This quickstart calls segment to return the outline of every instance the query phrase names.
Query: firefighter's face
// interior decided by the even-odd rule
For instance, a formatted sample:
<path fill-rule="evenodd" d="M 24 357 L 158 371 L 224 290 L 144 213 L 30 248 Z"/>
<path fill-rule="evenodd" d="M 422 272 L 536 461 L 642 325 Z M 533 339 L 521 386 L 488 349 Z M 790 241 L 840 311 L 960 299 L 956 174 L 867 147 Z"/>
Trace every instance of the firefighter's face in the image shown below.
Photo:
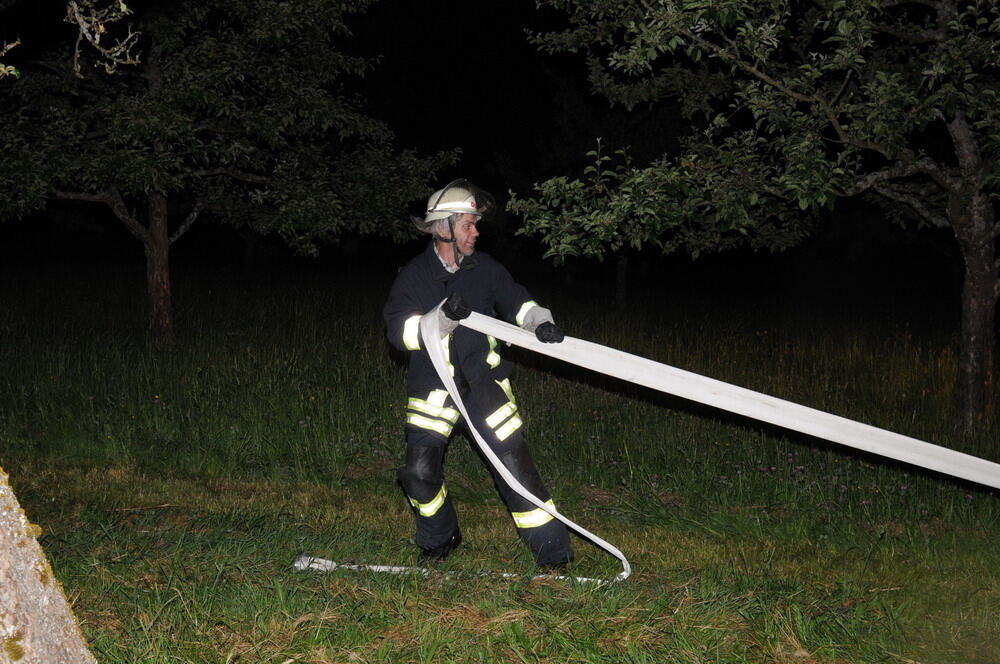
<path fill-rule="evenodd" d="M 457 248 L 462 255 L 469 256 L 474 252 L 476 239 L 479 235 L 477 227 L 479 220 L 478 216 L 471 214 L 461 214 L 454 224 L 454 232 Z"/>

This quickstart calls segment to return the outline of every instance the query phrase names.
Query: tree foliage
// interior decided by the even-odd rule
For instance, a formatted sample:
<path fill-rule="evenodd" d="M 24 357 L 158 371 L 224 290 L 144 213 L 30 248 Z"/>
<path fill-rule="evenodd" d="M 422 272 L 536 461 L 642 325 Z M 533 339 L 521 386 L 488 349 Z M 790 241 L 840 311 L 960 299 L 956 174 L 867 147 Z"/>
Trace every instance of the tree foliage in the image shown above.
<path fill-rule="evenodd" d="M 582 178 L 557 178 L 538 184 L 530 197 L 512 197 L 511 209 L 526 218 L 525 232 L 541 235 L 550 255 L 603 255 L 627 245 L 700 253 L 745 241 L 756 247 L 782 248 L 802 238 L 816 212 L 843 196 L 868 196 L 898 220 L 952 228 L 965 262 L 961 383 L 978 394 L 972 417 L 981 421 L 990 407 L 995 309 L 1000 287 L 995 206 L 1000 184 L 1000 6 L 990 0 L 542 0 L 568 17 L 567 29 L 533 36 L 540 47 L 552 52 L 580 52 L 587 57 L 592 87 L 618 105 L 672 104 L 691 124 L 682 152 L 647 164 L 614 163 L 601 156 Z"/>
<path fill-rule="evenodd" d="M 16 77 L 20 75 L 19 69 L 11 65 L 8 65 L 0 61 L 0 79 L 8 77 Z M 4 57 L 13 49 L 20 45 L 20 41 L 19 40 L 12 42 L 5 42 L 0 49 L 0 58 Z"/>
<path fill-rule="evenodd" d="M 227 222 L 276 233 L 306 252 L 322 240 L 344 231 L 389 232 L 398 205 L 426 192 L 423 182 L 432 163 L 409 152 L 394 152 L 389 128 L 364 114 L 361 101 L 350 92 L 349 80 L 363 76 L 372 63 L 338 48 L 350 35 L 345 17 L 370 3 L 333 0 L 281 3 L 252 0 L 171 3 L 171 9 L 147 9 L 142 18 L 144 62 L 113 77 L 90 75 L 81 81 L 67 75 L 57 59 L 15 85 L 9 92 L 16 102 L 4 129 L 7 174 L 16 178 L 17 186 L 5 188 L 4 208 L 21 212 L 37 208 L 50 196 L 102 201 L 136 219 L 141 215 L 132 208 L 151 191 L 164 192 L 189 214 L 197 209 Z"/>
<path fill-rule="evenodd" d="M 805 218 L 767 207 L 767 170 L 738 139 L 728 143 L 728 152 L 717 166 L 700 165 L 695 169 L 693 160 L 675 167 L 672 160 L 663 159 L 645 167 L 633 166 L 626 150 L 617 150 L 612 157 L 604 153 L 601 144 L 587 155 L 594 160 L 584 171 L 582 180 L 562 176 L 537 184 L 532 198 L 520 198 L 512 191 L 509 208 L 527 220 L 522 232 L 541 234 L 549 255 L 557 258 L 580 255 L 599 259 L 628 248 L 652 247 L 666 254 L 681 250 L 695 257 L 706 251 L 717 251 L 747 244 L 755 248 L 775 249 L 789 246 L 802 238 L 806 230 Z"/>
<path fill-rule="evenodd" d="M 798 237 L 794 226 L 805 218 L 796 212 L 826 206 L 839 196 L 872 193 L 910 216 L 938 226 L 949 226 L 947 195 L 970 185 L 996 196 L 1000 117 L 1000 11 L 993 2 L 801 1 L 663 1 L 605 0 L 598 2 L 544 2 L 567 13 L 572 26 L 561 32 L 536 35 L 536 42 L 549 51 L 585 51 L 594 89 L 619 104 L 673 103 L 692 124 L 682 155 L 668 155 L 653 164 L 634 166 L 624 161 L 609 171 L 604 159 L 582 179 L 554 179 L 540 185 L 538 198 L 516 200 L 513 208 L 526 216 L 528 232 L 541 232 L 554 255 L 578 252 L 592 254 L 633 242 L 632 224 L 654 224 L 639 240 L 668 249 L 729 246 L 729 233 L 700 233 L 698 242 L 660 242 L 664 222 L 668 231 L 707 220 L 764 245 L 780 246 Z M 594 246 L 579 244 L 572 213 L 546 202 L 566 203 L 555 195 L 560 189 L 592 191 L 590 205 L 581 200 L 580 214 L 638 215 L 620 237 L 597 231 Z M 942 145 L 949 131 L 970 131 L 979 145 L 981 164 L 967 183 L 953 149 Z M 641 218 L 651 210 L 628 191 L 657 195 L 665 189 L 672 195 L 692 197 L 688 204 L 674 201 L 661 210 L 672 222 Z"/>
<path fill-rule="evenodd" d="M 349 53 L 349 16 L 364 10 L 373 0 L 302 0 L 294 3 L 259 0 L 185 1 L 135 7 L 139 62 L 106 76 L 109 54 L 99 49 L 69 52 L 66 47 L 4 90 L 10 110 L 0 119 L 1 172 L 6 185 L 0 192 L 0 216 L 25 215 L 55 198 L 104 204 L 145 246 L 153 329 L 171 327 L 166 249 L 204 216 L 226 223 L 278 235 L 299 252 L 314 252 L 322 243 L 345 233 L 374 233 L 400 238 L 412 231 L 403 221 L 405 204 L 426 194 L 435 169 L 454 161 L 454 152 L 427 157 L 395 148 L 390 128 L 366 114 L 357 84 L 374 62 Z M 66 66 L 78 57 L 86 63 L 81 67 Z"/>

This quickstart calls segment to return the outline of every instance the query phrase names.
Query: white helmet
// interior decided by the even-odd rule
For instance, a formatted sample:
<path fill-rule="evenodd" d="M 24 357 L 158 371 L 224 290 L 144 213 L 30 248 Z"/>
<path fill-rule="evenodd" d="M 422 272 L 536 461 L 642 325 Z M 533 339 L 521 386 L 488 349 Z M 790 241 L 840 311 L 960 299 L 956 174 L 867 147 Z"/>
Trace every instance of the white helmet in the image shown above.
<path fill-rule="evenodd" d="M 473 214 L 479 217 L 489 214 L 494 206 L 494 200 L 490 194 L 480 189 L 465 179 L 460 179 L 452 182 L 445 187 L 433 193 L 428 200 L 426 214 L 424 218 L 415 217 L 413 220 L 418 229 L 424 232 L 433 232 L 434 221 L 446 219 L 453 214 Z"/>

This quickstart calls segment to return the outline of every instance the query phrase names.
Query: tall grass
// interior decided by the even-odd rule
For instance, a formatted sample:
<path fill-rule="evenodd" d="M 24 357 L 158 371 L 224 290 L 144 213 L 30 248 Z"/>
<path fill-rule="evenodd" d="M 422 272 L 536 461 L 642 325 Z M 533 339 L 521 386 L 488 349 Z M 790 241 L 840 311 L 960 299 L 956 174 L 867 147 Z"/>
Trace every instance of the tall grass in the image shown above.
<path fill-rule="evenodd" d="M 292 286 L 280 293 L 235 291 L 192 294 L 181 314 L 181 341 L 177 350 L 162 355 L 149 351 L 141 326 L 85 317 L 99 294 L 67 294 L 80 310 L 50 318 L 17 317 L 8 306 L 3 347 L 6 398 L 3 436 L 8 450 L 56 453 L 75 464 L 136 466 L 153 472 L 207 473 L 296 471 L 330 473 L 374 443 L 387 449 L 399 426 L 391 409 L 399 407 L 401 367 L 390 362 L 378 326 L 378 303 L 349 292 L 297 291 Z M 122 318 L 139 321 L 129 304 Z"/>
<path fill-rule="evenodd" d="M 67 281 L 50 290 L 5 289 L 0 334 L 0 458 L 28 511 L 47 530 L 43 542 L 73 598 L 94 648 L 107 662 L 243 661 L 780 662 L 997 662 L 1000 637 L 1000 512 L 994 492 L 655 393 L 509 348 L 504 354 L 521 365 L 514 381 L 534 455 L 563 511 L 624 549 L 637 569 L 632 581 L 610 588 L 502 581 L 475 573 L 492 569 L 531 570 L 530 558 L 515 539 L 477 455 L 458 438 L 448 459 L 449 486 L 459 508 L 468 543 L 442 567 L 457 577 L 312 576 L 287 570 L 296 552 L 306 550 L 338 560 L 411 563 L 410 516 L 394 484 L 394 467 L 400 462 L 404 367 L 384 341 L 379 311 L 388 283 L 317 273 L 280 281 L 215 279 L 178 285 L 180 343 L 175 351 L 157 355 L 146 346 L 139 293 L 110 282 Z M 823 316 L 766 302 L 724 303 L 666 297 L 662 308 L 615 309 L 603 301 L 552 292 L 546 299 L 567 333 L 966 452 L 997 459 L 1000 428 L 965 437 L 953 433 L 950 409 L 956 362 L 948 330 L 917 334 L 901 320 L 873 323 L 844 310 Z M 589 576 L 614 575 L 614 562 L 580 542 L 573 570 Z"/>

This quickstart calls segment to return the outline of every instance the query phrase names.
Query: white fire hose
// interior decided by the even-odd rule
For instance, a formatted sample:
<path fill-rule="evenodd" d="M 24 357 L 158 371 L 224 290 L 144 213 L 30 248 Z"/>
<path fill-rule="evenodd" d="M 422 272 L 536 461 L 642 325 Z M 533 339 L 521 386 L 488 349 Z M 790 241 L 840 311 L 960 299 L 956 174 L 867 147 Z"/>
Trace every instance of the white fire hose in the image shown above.
<path fill-rule="evenodd" d="M 774 397 L 716 380 L 583 340 L 569 337 L 557 345 L 539 342 L 532 333 L 478 313 L 474 313 L 461 321 L 462 325 L 504 341 L 613 377 L 761 421 L 990 487 L 1000 489 L 1000 464 Z"/>
<path fill-rule="evenodd" d="M 490 317 L 474 312 L 461 321 L 461 325 L 503 341 L 632 383 L 826 440 L 1000 490 L 1000 464 L 706 377 L 584 340 L 568 337 L 558 344 L 539 342 L 533 333 Z M 568 519 L 525 489 L 507 470 L 474 427 L 468 426 L 477 445 L 497 472 L 515 492 L 621 561 L 624 570 L 610 581 L 622 581 L 631 574 L 631 565 L 619 549 Z M 443 345 L 432 341 L 440 339 L 438 306 L 422 317 L 420 325 L 421 336 L 434 366 L 466 423 L 470 421 L 463 402 L 449 371 Z M 294 562 L 295 569 L 317 569 L 326 571 L 342 568 L 399 573 L 428 573 L 422 568 L 340 564 L 302 554 Z M 609 580 L 580 577 L 549 576 L 548 578 L 574 578 L 579 581 L 605 583 Z"/>
<path fill-rule="evenodd" d="M 619 549 L 560 514 L 553 506 L 543 501 L 528 490 L 510 473 L 471 422 L 461 397 L 448 368 L 448 360 L 439 329 L 439 311 L 443 303 L 423 316 L 420 323 L 420 332 L 430 358 L 439 376 L 449 393 L 457 408 L 462 415 L 480 450 L 495 470 L 514 492 L 576 531 L 582 536 L 621 561 L 623 569 L 612 581 L 622 581 L 631 574 L 631 567 L 627 559 Z M 486 321 L 485 326 L 489 327 L 491 322 L 503 325 L 524 335 L 540 345 L 533 334 L 483 315 L 473 313 L 460 322 L 463 326 L 482 332 L 477 324 Z M 527 347 L 523 337 L 511 343 Z M 508 340 L 504 336 L 492 335 L 497 338 Z"/>

